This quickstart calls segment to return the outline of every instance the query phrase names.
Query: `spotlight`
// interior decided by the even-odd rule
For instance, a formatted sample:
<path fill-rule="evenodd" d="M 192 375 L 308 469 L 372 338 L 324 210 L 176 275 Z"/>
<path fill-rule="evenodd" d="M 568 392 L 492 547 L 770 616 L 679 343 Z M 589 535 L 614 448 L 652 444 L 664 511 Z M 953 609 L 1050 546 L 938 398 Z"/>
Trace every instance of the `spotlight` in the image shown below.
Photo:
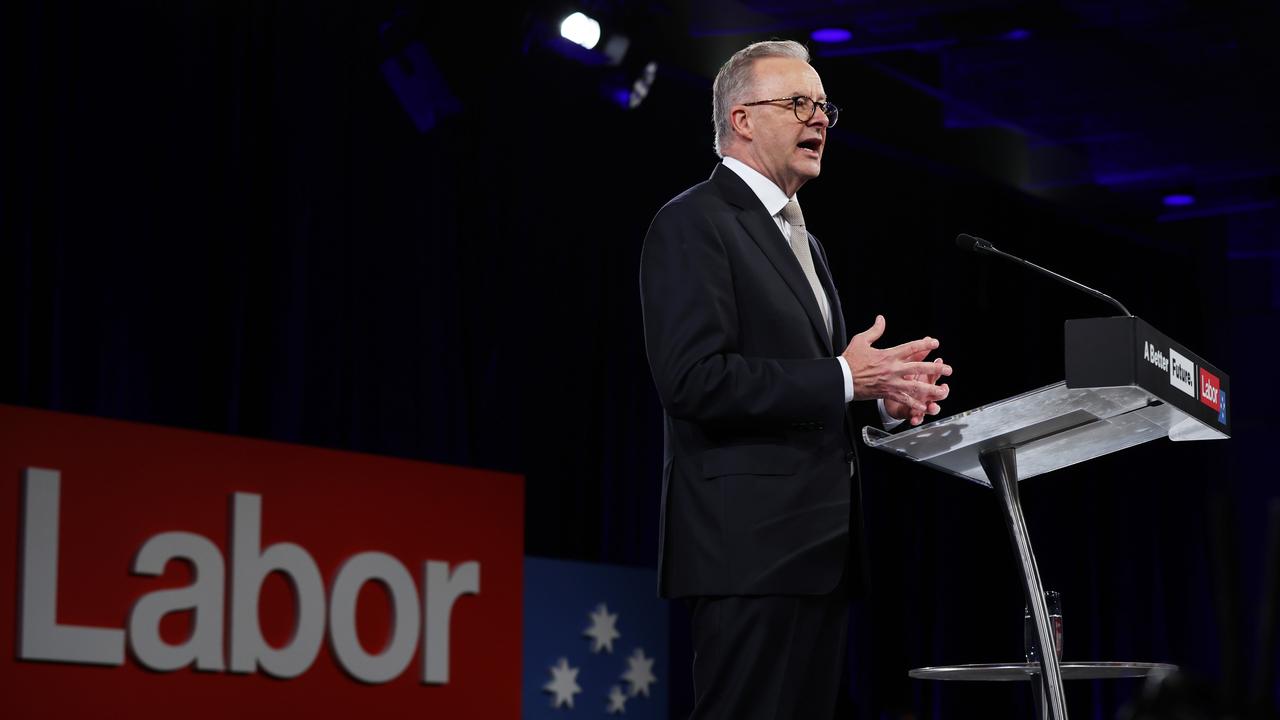
<path fill-rule="evenodd" d="M 1196 200 L 1193 195 L 1185 193 L 1175 193 L 1167 195 L 1163 198 L 1163 204 L 1167 207 L 1186 207 L 1195 204 Z"/>
<path fill-rule="evenodd" d="M 636 109 L 650 93 L 659 69 L 657 61 L 651 53 L 651 44 L 642 36 L 637 38 L 618 16 L 607 13 L 598 19 L 581 12 L 574 12 L 557 20 L 555 16 L 533 19 L 525 35 L 524 52 L 529 53 L 532 47 L 540 47 L 583 66 L 583 70 L 572 75 L 597 86 L 600 93 L 614 105 L 625 110 Z"/>
<path fill-rule="evenodd" d="M 589 50 L 594 49 L 601 37 L 601 31 L 599 22 L 581 12 L 574 12 L 563 20 L 560 25 L 560 33 L 562 37 Z"/>
<path fill-rule="evenodd" d="M 537 41 L 564 56 L 586 65 L 597 66 L 617 66 L 622 63 L 632 42 L 627 35 L 609 27 L 608 17 L 603 27 L 601 21 L 580 12 L 575 12 L 559 20 L 558 32 L 551 23 L 535 25 L 531 34 Z"/>

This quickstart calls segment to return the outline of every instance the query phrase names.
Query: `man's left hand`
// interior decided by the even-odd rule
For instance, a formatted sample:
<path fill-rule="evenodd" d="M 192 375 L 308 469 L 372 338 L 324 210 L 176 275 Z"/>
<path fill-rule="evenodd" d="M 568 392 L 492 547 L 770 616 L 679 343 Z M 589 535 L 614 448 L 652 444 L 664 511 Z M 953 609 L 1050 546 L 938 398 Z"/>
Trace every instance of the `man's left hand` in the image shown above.
<path fill-rule="evenodd" d="M 902 420 L 908 420 L 911 426 L 918 426 L 923 422 L 925 415 L 937 415 L 940 411 L 940 407 L 937 402 L 929 401 L 925 413 L 914 410 L 907 404 L 893 399 L 885 398 L 884 403 L 886 412 L 892 417 Z M 942 375 L 929 373 L 931 374 L 908 374 L 902 377 L 907 380 L 921 381 L 932 385 L 936 383 Z M 929 351 L 922 351 L 911 356 L 907 360 L 911 362 L 919 362 L 924 360 Z M 942 358 L 937 358 L 932 362 L 939 367 L 944 364 Z M 948 387 L 945 383 L 942 387 Z"/>

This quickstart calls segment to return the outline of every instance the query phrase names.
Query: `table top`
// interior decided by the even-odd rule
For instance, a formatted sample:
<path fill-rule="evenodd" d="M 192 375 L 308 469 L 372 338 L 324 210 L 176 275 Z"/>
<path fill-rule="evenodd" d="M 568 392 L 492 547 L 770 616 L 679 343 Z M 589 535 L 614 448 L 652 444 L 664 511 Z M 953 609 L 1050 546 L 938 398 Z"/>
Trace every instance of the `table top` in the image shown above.
<path fill-rule="evenodd" d="M 909 671 L 909 676 L 918 679 L 974 681 L 1024 681 L 1040 675 L 1040 663 L 987 663 L 917 668 Z M 1162 674 L 1176 671 L 1178 666 L 1166 663 L 1086 661 L 1082 662 L 1060 662 L 1063 680 L 1127 678 L 1145 677 L 1152 674 Z"/>

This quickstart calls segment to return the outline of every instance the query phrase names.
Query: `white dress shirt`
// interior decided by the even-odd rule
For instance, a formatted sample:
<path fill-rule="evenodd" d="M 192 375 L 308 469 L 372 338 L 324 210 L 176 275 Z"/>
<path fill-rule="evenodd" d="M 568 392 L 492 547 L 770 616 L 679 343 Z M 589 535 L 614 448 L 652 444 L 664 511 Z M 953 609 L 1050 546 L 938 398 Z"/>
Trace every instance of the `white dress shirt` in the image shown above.
<path fill-rule="evenodd" d="M 782 218 L 782 210 L 793 197 L 789 197 L 768 178 L 736 158 L 725 156 L 722 160 L 723 164 L 741 178 L 755 194 L 775 222 L 787 247 L 788 251 L 792 251 L 790 244 L 791 225 Z M 846 404 L 854 399 L 853 381 L 851 371 L 845 359 L 841 355 L 833 358 L 838 362 L 844 382 L 844 397 Z M 888 416 L 882 399 L 877 403 L 882 423 L 889 429 L 903 421 Z M 824 316 L 831 317 L 830 302 L 823 292 L 816 298 Z M 832 328 L 828 328 L 829 335 Z"/>

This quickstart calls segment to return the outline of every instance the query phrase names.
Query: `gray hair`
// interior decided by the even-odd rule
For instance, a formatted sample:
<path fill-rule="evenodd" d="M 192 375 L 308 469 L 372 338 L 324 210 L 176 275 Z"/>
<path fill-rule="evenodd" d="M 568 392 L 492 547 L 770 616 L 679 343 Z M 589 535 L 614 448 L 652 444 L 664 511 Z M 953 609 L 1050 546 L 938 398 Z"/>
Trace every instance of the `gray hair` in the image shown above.
<path fill-rule="evenodd" d="M 769 57 L 783 57 L 794 58 L 809 62 L 810 54 L 804 46 L 794 41 L 786 40 L 770 40 L 751 44 L 734 53 L 719 70 L 713 83 L 713 122 L 715 130 L 714 148 L 718 156 L 723 157 L 724 146 L 733 138 L 729 110 L 734 105 L 744 101 L 744 96 L 754 85 L 754 64 L 756 60 Z"/>

